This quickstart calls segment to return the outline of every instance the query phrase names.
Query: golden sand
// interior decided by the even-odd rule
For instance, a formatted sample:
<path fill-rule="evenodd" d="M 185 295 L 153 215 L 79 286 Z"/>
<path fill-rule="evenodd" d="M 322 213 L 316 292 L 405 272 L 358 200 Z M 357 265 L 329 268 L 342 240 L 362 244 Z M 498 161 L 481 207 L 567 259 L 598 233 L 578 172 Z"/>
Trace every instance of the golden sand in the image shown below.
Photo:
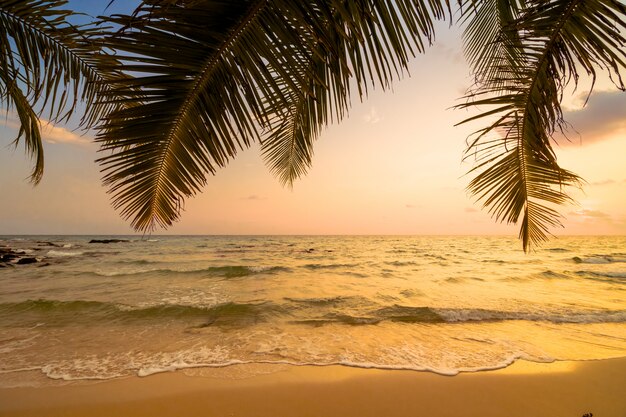
<path fill-rule="evenodd" d="M 586 413 L 593 413 L 593 417 L 626 417 L 626 358 L 599 361 L 538 364 L 520 362 L 506 369 L 447 377 L 427 372 L 369 370 L 335 366 L 327 367 L 283 367 L 278 372 L 241 379 L 229 379 L 201 376 L 188 376 L 180 372 L 159 374 L 143 378 L 128 378 L 92 384 L 74 384 L 53 387 L 0 389 L 0 416 L 108 416 L 179 416 L 322 417 L 381 417 L 385 416 L 438 417 L 450 416 L 511 417 L 581 417 Z"/>

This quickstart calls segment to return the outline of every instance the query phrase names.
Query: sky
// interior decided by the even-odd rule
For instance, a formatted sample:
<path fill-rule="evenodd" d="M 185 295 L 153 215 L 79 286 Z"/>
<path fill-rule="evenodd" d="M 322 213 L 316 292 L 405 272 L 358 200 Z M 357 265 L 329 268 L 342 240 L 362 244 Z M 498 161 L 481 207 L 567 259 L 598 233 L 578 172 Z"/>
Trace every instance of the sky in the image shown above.
<path fill-rule="evenodd" d="M 324 129 L 316 144 L 313 165 L 308 174 L 294 184 L 293 189 L 283 187 L 265 166 L 257 146 L 241 152 L 228 166 L 209 178 L 202 193 L 186 200 L 181 219 L 166 231 L 156 230 L 155 234 L 305 234 L 518 235 L 518 226 L 497 223 L 465 189 L 470 180 L 471 160 L 462 161 L 467 137 L 478 125 L 453 126 L 474 112 L 452 108 L 470 85 L 471 79 L 462 54 L 460 31 L 445 23 L 438 26 L 436 42 L 427 52 L 411 61 L 410 75 L 394 83 L 392 91 L 373 90 L 363 102 L 354 96 L 348 118 Z M 100 155 L 91 134 L 73 130 L 69 126 L 44 124 L 46 166 L 43 181 L 35 188 L 27 180 L 32 165 L 22 148 L 10 145 L 17 133 L 18 124 L 14 116 L 3 111 L 0 122 L 0 234 L 131 234 L 134 230 L 112 207 L 95 160 Z M 584 81 L 572 96 L 564 100 L 565 116 L 577 131 L 555 145 L 559 163 L 587 180 L 582 190 L 570 190 L 578 205 L 561 206 L 564 228 L 551 230 L 555 235 L 602 234 L 626 234 L 626 139 L 626 94 L 615 90 L 607 80 L 600 80 L 586 106 L 582 107 L 588 86 Z M 69 3 L 93 15 L 102 14 L 102 1 L 75 1 Z M 108 12 L 115 13 L 129 8 L 129 2 L 116 1 Z"/>

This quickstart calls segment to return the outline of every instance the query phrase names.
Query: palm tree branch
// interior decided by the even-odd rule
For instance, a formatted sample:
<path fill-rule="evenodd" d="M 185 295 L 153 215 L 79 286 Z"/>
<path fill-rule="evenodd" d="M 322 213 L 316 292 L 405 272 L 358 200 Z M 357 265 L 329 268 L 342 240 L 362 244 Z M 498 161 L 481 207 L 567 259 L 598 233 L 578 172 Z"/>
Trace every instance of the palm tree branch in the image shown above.
<path fill-rule="evenodd" d="M 42 138 L 38 125 L 31 125 L 26 114 L 40 116 L 44 111 L 48 111 L 50 120 L 55 123 L 67 121 L 76 110 L 78 101 L 83 101 L 87 104 L 80 123 L 85 128 L 90 128 L 112 108 L 111 104 L 98 101 L 100 92 L 109 88 L 106 81 L 118 74 L 108 74 L 98 66 L 107 64 L 113 58 L 104 51 L 98 41 L 101 31 L 107 28 L 96 28 L 91 25 L 74 26 L 66 20 L 75 13 L 59 8 L 66 4 L 65 0 L 27 0 L 7 2 L 0 5 L 0 30 L 3 44 L 0 51 L 2 63 L 5 67 L 5 74 L 11 72 L 18 82 L 15 88 L 22 88 L 24 92 L 19 102 L 32 108 L 28 112 L 22 107 L 22 113 L 17 115 L 22 123 L 27 123 L 30 127 L 22 126 L 17 141 L 24 135 L 27 152 L 34 156 L 36 161 L 43 161 L 43 147 L 34 145 Z M 41 178 L 42 171 L 36 166 L 30 179 L 36 184 Z"/>
<path fill-rule="evenodd" d="M 466 103 L 457 107 L 490 106 L 495 107 L 460 123 L 487 117 L 499 117 L 491 125 L 476 132 L 477 138 L 469 145 L 468 150 L 474 149 L 482 162 L 471 171 L 482 172 L 470 182 L 469 189 L 479 197 L 497 219 L 515 223 L 523 211 L 524 218 L 520 232 L 525 250 L 546 238 L 548 226 L 560 225 L 557 211 L 537 202 L 544 201 L 553 204 L 561 204 L 571 200 L 562 190 L 562 186 L 579 184 L 581 178 L 559 167 L 549 139 L 557 128 L 563 130 L 564 123 L 560 106 L 560 99 L 564 86 L 570 81 L 578 81 L 577 61 L 590 76 L 595 77 L 595 67 L 607 68 L 619 76 L 619 68 L 623 67 L 624 39 L 617 28 L 626 26 L 622 18 L 616 15 L 613 10 L 624 12 L 624 7 L 611 0 L 599 0 L 590 5 L 577 0 L 556 1 L 550 3 L 540 2 L 528 4 L 513 26 L 519 35 L 518 55 L 524 64 L 519 68 L 511 68 L 513 62 L 495 48 L 488 68 L 477 89 L 468 94 Z M 499 139 L 488 139 L 486 134 L 499 131 L 504 135 Z M 510 149 L 511 139 L 515 139 L 514 149 Z M 496 157 L 499 152 L 507 157 Z M 511 26 L 501 29 L 511 31 Z M 517 165 L 516 173 L 511 169 Z M 512 161 L 515 154 L 517 162 Z"/>
<path fill-rule="evenodd" d="M 99 159 L 105 170 L 104 183 L 111 186 L 114 203 L 138 230 L 148 230 L 157 225 L 166 226 L 179 217 L 177 202 L 194 194 L 206 181 L 205 175 L 224 165 L 240 149 L 261 138 L 257 129 L 269 130 L 269 138 L 283 138 L 287 145 L 274 148 L 286 151 L 288 165 L 301 174 L 307 168 L 312 154 L 311 145 L 320 127 L 326 124 L 329 116 L 341 119 L 347 107 L 350 75 L 354 75 L 360 94 L 366 93 L 367 86 L 377 83 L 385 87 L 402 67 L 406 67 L 407 57 L 413 51 L 406 42 L 413 38 L 418 51 L 422 49 L 422 34 L 431 35 L 432 21 L 423 18 L 421 9 L 408 0 L 398 5 L 368 0 L 349 2 L 341 0 L 303 2 L 284 0 L 245 3 L 246 10 L 228 9 L 231 17 L 222 24 L 214 21 L 227 2 L 208 0 L 190 3 L 180 7 L 172 3 L 165 9 L 158 0 L 153 0 L 150 15 L 136 13 L 127 31 L 112 41 L 114 48 L 134 55 L 121 57 L 130 72 L 151 74 L 115 84 L 115 93 L 132 86 L 142 93 L 127 93 L 127 99 L 142 105 L 111 114 L 98 137 L 103 149 L 114 153 Z M 397 27 L 400 14 L 410 15 L 413 20 L 406 27 Z M 212 22 L 198 22 L 195 13 L 202 15 L 210 9 L 216 12 L 205 17 Z M 431 0 L 431 7 L 437 11 L 436 5 L 445 0 Z M 112 23 L 128 22 L 127 17 L 118 17 Z M 294 131 L 300 138 L 288 146 L 289 137 L 294 140 Z M 320 67 L 333 69 L 315 70 L 317 59 Z M 201 81 L 201 69 L 206 76 L 206 82 Z M 256 17 L 249 12 L 257 5 Z"/>
<path fill-rule="evenodd" d="M 13 142 L 16 147 L 22 134 L 25 138 L 24 142 L 27 153 L 34 157 L 35 163 L 30 178 L 31 182 L 36 185 L 41 181 L 44 169 L 44 156 L 38 116 L 33 110 L 27 99 L 23 94 L 21 90 L 17 85 L 16 77 L 6 72 L 8 69 L 5 65 L 0 65 L 0 80 L 5 86 L 4 99 L 9 104 L 7 110 L 15 106 L 16 112 L 20 122 L 20 128 L 17 136 Z"/>
<path fill-rule="evenodd" d="M 158 173 L 153 180 L 155 192 L 151 199 L 150 213 L 156 213 L 158 209 L 158 203 L 164 191 L 163 186 L 166 169 L 169 159 L 173 157 L 170 151 L 172 144 L 178 139 L 183 121 L 194 114 L 190 110 L 205 90 L 207 85 L 210 81 L 218 62 L 218 60 L 241 35 L 246 26 L 257 17 L 258 13 L 265 4 L 267 0 L 258 0 L 251 8 L 249 13 L 243 16 L 241 20 L 224 42 L 208 59 L 199 72 L 184 100 L 181 108 L 174 120 L 169 132 L 166 137 L 164 146 L 161 152 L 161 161 L 158 165 Z M 149 228 L 150 230 L 154 228 L 153 222 Z"/>

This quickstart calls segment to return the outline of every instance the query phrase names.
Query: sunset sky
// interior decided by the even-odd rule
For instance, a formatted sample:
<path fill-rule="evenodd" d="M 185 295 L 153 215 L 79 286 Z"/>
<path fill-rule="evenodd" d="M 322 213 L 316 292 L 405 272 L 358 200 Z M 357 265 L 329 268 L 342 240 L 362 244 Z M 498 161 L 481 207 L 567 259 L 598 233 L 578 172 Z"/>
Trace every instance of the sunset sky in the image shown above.
<path fill-rule="evenodd" d="M 453 127 L 474 112 L 452 109 L 471 81 L 461 50 L 460 30 L 440 24 L 436 44 L 412 62 L 409 75 L 394 84 L 393 91 L 373 91 L 362 104 L 355 95 L 349 117 L 342 122 L 325 129 L 316 145 L 313 166 L 308 175 L 294 184 L 293 190 L 282 187 L 265 166 L 257 146 L 242 152 L 229 166 L 210 179 L 202 194 L 187 200 L 182 219 L 165 233 L 174 234 L 517 234 L 518 226 L 497 225 L 465 189 L 471 177 L 464 174 L 472 167 L 471 160 L 462 163 L 466 137 L 480 125 Z M 48 126 L 44 129 L 46 166 L 44 177 L 39 187 L 32 187 L 27 179 L 32 165 L 21 146 L 15 150 L 10 144 L 16 135 L 18 124 L 13 114 L 4 112 L 0 125 L 0 234 L 130 234 L 133 230 L 111 207 L 96 164 L 97 146 L 92 143 L 92 135 L 70 130 L 63 126 Z M 581 175 L 587 182 L 582 191 L 571 190 L 580 205 L 562 207 L 565 229 L 554 230 L 554 234 L 626 234 L 626 111 L 626 94 L 617 91 L 601 79 L 585 108 L 579 109 L 589 85 L 583 83 L 572 98 L 567 98 L 566 118 L 580 134 L 572 133 L 570 142 L 562 141 L 556 148 L 562 166 Z M 72 2 L 92 14 L 104 13 L 91 5 L 107 2 Z"/>

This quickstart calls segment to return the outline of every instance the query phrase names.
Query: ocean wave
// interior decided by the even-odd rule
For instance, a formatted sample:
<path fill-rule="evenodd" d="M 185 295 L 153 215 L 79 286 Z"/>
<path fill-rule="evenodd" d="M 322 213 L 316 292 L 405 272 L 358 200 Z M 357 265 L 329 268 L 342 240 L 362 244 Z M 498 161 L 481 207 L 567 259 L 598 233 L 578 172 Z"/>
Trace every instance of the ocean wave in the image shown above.
<path fill-rule="evenodd" d="M 292 321 L 294 323 L 317 327 L 330 324 L 342 324 L 354 326 L 367 325 L 375 325 L 387 322 L 410 324 L 444 324 L 494 322 L 515 320 L 560 323 L 584 324 L 599 323 L 626 323 L 626 310 L 604 311 L 606 310 L 590 311 L 562 312 L 532 312 L 504 311 L 481 309 L 453 309 L 421 307 L 412 307 L 396 305 L 391 307 L 386 307 L 371 311 L 367 314 L 352 315 L 352 314 L 332 312 L 320 316 Z"/>
<path fill-rule="evenodd" d="M 620 271 L 589 271 L 583 270 L 581 271 L 577 271 L 576 274 L 583 277 L 597 280 L 602 281 L 617 283 L 626 283 L 626 272 Z"/>
<path fill-rule="evenodd" d="M 511 320 L 540 321 L 556 323 L 578 323 L 582 324 L 601 323 L 621 323 L 626 322 L 626 310 L 607 310 L 564 312 L 527 312 L 503 311 L 480 309 L 435 309 L 435 312 L 443 318 L 446 323 L 463 322 L 507 321 Z"/>
<path fill-rule="evenodd" d="M 207 306 L 200 306 L 173 304 L 164 304 L 139 307 L 107 302 L 77 300 L 73 301 L 64 301 L 39 299 L 13 303 L 0 303 L 0 317 L 5 322 L 19 323 L 23 325 L 29 325 L 42 322 L 55 325 L 60 325 L 86 322 L 95 323 L 100 320 L 124 322 L 154 320 L 194 320 L 193 324 L 197 327 L 218 326 L 247 326 L 262 322 L 269 316 L 283 313 L 282 307 L 269 303 L 240 303 L 230 302 Z"/>
<path fill-rule="evenodd" d="M 568 275 L 550 270 L 547 270 L 540 273 L 540 276 L 544 278 L 552 279 L 559 278 L 568 278 Z"/>
<path fill-rule="evenodd" d="M 505 368 L 520 360 L 537 363 L 552 363 L 558 359 L 542 356 L 532 356 L 520 351 L 496 358 L 492 363 L 479 366 L 448 366 L 439 363 L 435 364 L 427 360 L 413 361 L 406 361 L 401 358 L 389 363 L 359 358 L 328 358 L 328 360 L 300 359 L 261 359 L 233 358 L 228 350 L 219 346 L 214 349 L 203 347 L 171 352 L 161 352 L 135 357 L 128 355 L 113 357 L 87 358 L 53 362 L 42 366 L 12 369 L 0 372 L 6 376 L 12 373 L 39 371 L 52 380 L 74 381 L 85 380 L 106 380 L 133 375 L 144 377 L 161 373 L 198 368 L 212 369 L 229 367 L 237 365 L 306 366 L 318 367 L 339 366 L 363 369 L 398 370 L 428 372 L 446 376 L 495 370 Z M 259 371 L 249 367 L 250 377 Z"/>
<path fill-rule="evenodd" d="M 159 275 L 184 274 L 190 274 L 231 278 L 243 277 L 260 274 L 273 274 L 283 272 L 289 272 L 289 268 L 278 266 L 244 266 L 236 265 L 234 266 L 218 266 L 196 269 L 181 269 L 159 268 L 153 268 L 129 270 L 99 271 L 95 271 L 94 274 L 107 277 L 140 275 L 147 274 Z M 150 261 L 139 260 L 125 262 L 142 265 L 154 264 L 158 262 Z"/>
<path fill-rule="evenodd" d="M 414 261 L 387 261 L 383 263 L 390 266 L 404 267 L 402 266 L 413 266 L 418 265 L 420 264 Z"/>
<path fill-rule="evenodd" d="M 559 323 L 626 323 L 626 310 L 531 311 L 506 311 L 482 309 L 436 308 L 395 305 L 379 308 L 371 308 L 376 305 L 359 298 L 345 300 L 339 297 L 326 299 L 285 299 L 288 303 L 278 304 L 269 302 L 253 303 L 228 302 L 211 305 L 162 304 L 143 306 L 135 306 L 106 302 L 80 300 L 70 301 L 47 300 L 43 299 L 0 304 L 0 318 L 5 323 L 12 323 L 27 326 L 43 323 L 62 326 L 77 323 L 96 323 L 100 321 L 127 323 L 132 322 L 185 320 L 190 327 L 202 328 L 212 326 L 244 327 L 275 320 L 286 320 L 295 324 L 318 326 L 337 324 L 354 326 L 375 325 L 383 323 L 420 324 L 443 324 L 493 322 L 514 320 Z"/>
<path fill-rule="evenodd" d="M 335 264 L 307 264 L 303 266 L 304 268 L 314 270 L 321 270 L 336 269 L 351 268 L 359 267 L 360 265 L 359 264 L 349 263 L 339 263 Z"/>
<path fill-rule="evenodd" d="M 626 256 L 623 256 L 623 254 L 612 254 L 608 255 L 593 255 L 588 257 L 582 258 L 577 256 L 572 258 L 575 263 L 598 264 L 604 264 L 615 263 L 626 262 Z"/>
<path fill-rule="evenodd" d="M 284 300 L 294 303 L 309 305 L 316 307 L 325 306 L 335 306 L 340 304 L 344 305 L 355 304 L 355 300 L 358 303 L 362 303 L 365 299 L 361 297 L 356 297 L 337 296 L 333 297 L 325 297 L 303 298 L 295 298 L 285 297 Z"/>

